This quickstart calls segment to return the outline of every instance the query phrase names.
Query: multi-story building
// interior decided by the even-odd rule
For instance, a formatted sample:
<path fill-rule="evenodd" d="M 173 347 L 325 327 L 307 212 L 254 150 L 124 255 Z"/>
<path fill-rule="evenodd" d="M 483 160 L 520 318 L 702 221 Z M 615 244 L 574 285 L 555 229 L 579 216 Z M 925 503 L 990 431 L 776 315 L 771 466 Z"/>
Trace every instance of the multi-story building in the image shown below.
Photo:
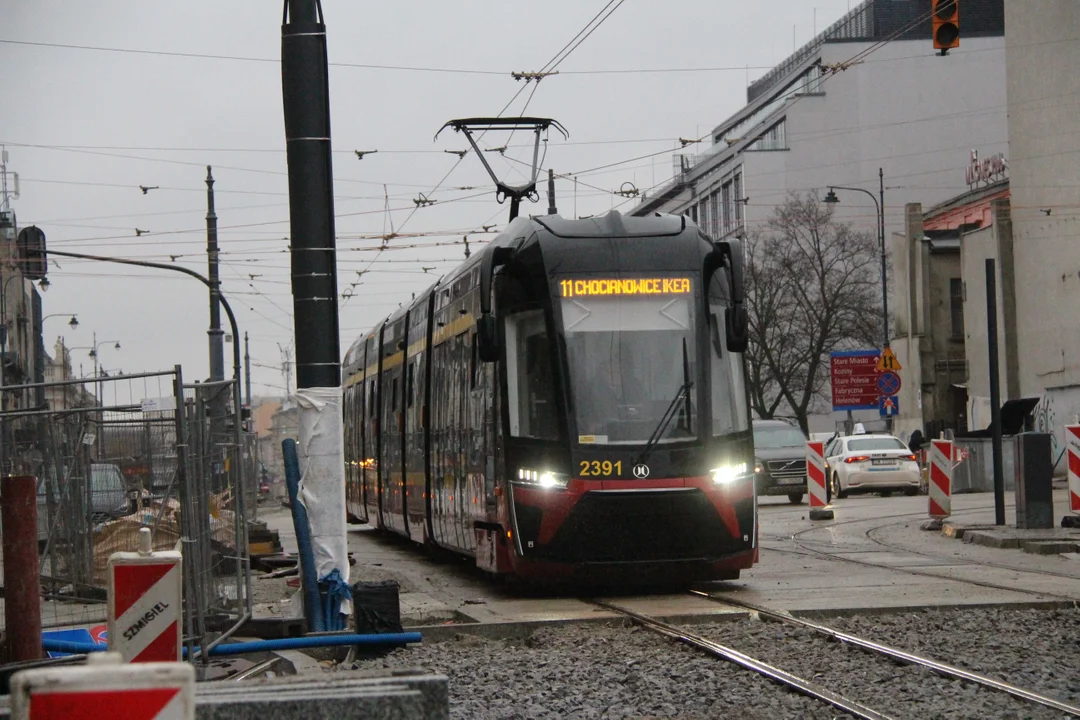
<path fill-rule="evenodd" d="M 990 421 L 990 400 L 987 332 L 986 259 L 994 260 L 999 348 L 999 383 L 1002 400 L 1039 399 L 1032 421 L 1034 428 L 1053 434 L 1053 454 L 1060 471 L 1065 425 L 1080 420 L 1080 327 L 1075 319 L 1080 309 L 1080 207 L 1075 199 L 1080 183 L 1080 112 L 1080 78 L 1074 70 L 1080 63 L 1080 42 L 1075 31 L 1080 25 L 1080 4 L 1072 0 L 1010 0 L 1006 5 L 1006 66 L 1009 145 L 1009 198 L 995 201 L 987 226 L 962 236 L 964 301 L 970 423 L 972 429 L 986 428 Z"/>
<path fill-rule="evenodd" d="M 748 88 L 746 106 L 713 129 L 710 147 L 698 155 L 676 155 L 674 180 L 652 192 L 632 211 L 637 215 L 666 212 L 688 215 L 715 237 L 738 236 L 765 223 L 791 193 L 824 195 L 830 185 L 863 188 L 877 196 L 883 184 L 885 237 L 905 229 L 905 205 L 914 201 L 930 206 L 966 191 L 965 171 L 974 147 L 986 156 L 1006 153 L 1008 144 L 1005 86 L 1005 0 L 965 0 L 962 11 L 961 46 L 942 58 L 931 46 L 930 0 L 866 0 Z M 874 202 L 862 193 L 837 191 L 841 203 L 834 208 L 835 218 L 866 232 L 877 233 L 877 211 Z M 816 419 L 814 430 L 833 429 L 834 419 L 826 415 Z"/>
<path fill-rule="evenodd" d="M 45 400 L 49 409 L 54 411 L 88 407 L 93 407 L 95 403 L 94 395 L 82 385 L 59 385 L 45 388 Z M 55 356 L 46 356 L 44 378 L 45 383 L 55 383 L 73 380 L 73 376 L 70 351 L 62 339 L 58 337 L 54 348 Z"/>
<path fill-rule="evenodd" d="M 905 232 L 892 235 L 894 297 L 894 330 L 891 346 L 904 368 L 905 382 L 898 395 L 900 411 L 894 429 L 904 436 L 918 427 L 927 436 L 936 437 L 942 431 L 962 432 L 986 428 L 990 406 L 982 401 L 988 381 L 987 363 L 978 355 L 985 352 L 987 341 L 984 311 L 982 323 L 968 318 L 980 301 L 985 312 L 984 260 L 1002 243 L 1008 243 L 1009 183 L 990 173 L 985 180 L 977 180 L 969 191 L 925 211 L 919 203 L 908 204 Z M 1006 352 L 1007 342 L 1000 343 L 1002 374 L 1015 358 L 1015 347 Z M 1010 315 L 1010 304 L 1000 303 L 1004 315 Z M 1000 336 L 1014 334 L 1002 324 Z"/>

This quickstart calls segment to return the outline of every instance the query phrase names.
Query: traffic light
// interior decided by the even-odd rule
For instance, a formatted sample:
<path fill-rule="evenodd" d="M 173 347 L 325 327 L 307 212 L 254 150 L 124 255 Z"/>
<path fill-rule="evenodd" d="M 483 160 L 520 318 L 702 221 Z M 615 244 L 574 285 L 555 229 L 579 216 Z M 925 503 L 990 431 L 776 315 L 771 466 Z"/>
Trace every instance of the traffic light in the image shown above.
<path fill-rule="evenodd" d="M 23 275 L 30 280 L 40 280 L 46 277 L 47 271 L 46 236 L 44 232 L 35 226 L 30 226 L 20 231 L 18 235 L 17 245 L 18 257 L 22 265 Z"/>
<path fill-rule="evenodd" d="M 932 28 L 934 48 L 940 50 L 942 55 L 946 55 L 949 49 L 959 47 L 960 30 L 959 25 L 959 0 L 932 0 Z"/>

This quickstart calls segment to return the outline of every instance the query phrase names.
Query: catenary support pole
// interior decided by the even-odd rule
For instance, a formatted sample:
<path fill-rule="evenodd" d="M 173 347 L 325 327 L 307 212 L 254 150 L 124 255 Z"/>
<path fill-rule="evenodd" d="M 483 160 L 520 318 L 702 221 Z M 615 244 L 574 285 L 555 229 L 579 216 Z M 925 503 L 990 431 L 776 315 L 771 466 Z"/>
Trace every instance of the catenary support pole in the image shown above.
<path fill-rule="evenodd" d="M 220 306 L 219 253 L 217 223 L 214 195 L 214 182 L 211 166 L 207 166 L 207 176 L 205 181 L 207 186 L 207 205 L 206 224 L 209 291 L 209 310 L 210 326 L 208 331 L 209 341 L 210 381 L 215 382 L 224 380 L 224 357 L 223 338 L 224 332 L 221 327 Z"/>
<path fill-rule="evenodd" d="M 290 214 L 290 243 L 297 380 L 295 397 L 298 408 L 298 457 L 303 491 L 301 495 L 310 521 L 314 559 L 321 590 L 332 590 L 327 583 L 347 583 L 349 576 L 345 515 L 345 481 L 342 425 L 340 356 L 326 26 L 319 0 L 284 0 L 281 59 L 283 105 L 288 171 Z M 352 609 L 346 604 L 341 611 L 347 615 Z"/>
<path fill-rule="evenodd" d="M 882 296 L 883 349 L 890 347 L 890 336 L 888 302 L 887 273 L 887 256 L 885 242 L 885 207 L 883 169 L 879 167 L 879 185 L 878 226 L 880 249 Z M 894 428 L 894 419 L 890 414 L 886 419 L 886 431 L 891 435 Z"/>
<path fill-rule="evenodd" d="M 32 476 L 9 476 L 0 478 L 0 521 L 3 527 L 2 550 L 4 573 L 4 606 L 5 630 L 8 640 L 8 661 L 13 662 L 39 659 L 41 655 L 41 616 L 38 544 L 36 478 Z"/>
<path fill-rule="evenodd" d="M 1003 468 L 1000 385 L 999 380 L 997 308 L 995 259 L 989 258 L 985 260 L 988 343 L 988 353 L 992 438 L 993 478 L 995 501 L 995 525 L 1005 525 L 1005 494 Z"/>
<path fill-rule="evenodd" d="M 251 409 L 252 400 L 251 379 L 251 369 L 250 356 L 249 337 L 247 332 L 244 333 L 244 359 L 246 404 Z"/>

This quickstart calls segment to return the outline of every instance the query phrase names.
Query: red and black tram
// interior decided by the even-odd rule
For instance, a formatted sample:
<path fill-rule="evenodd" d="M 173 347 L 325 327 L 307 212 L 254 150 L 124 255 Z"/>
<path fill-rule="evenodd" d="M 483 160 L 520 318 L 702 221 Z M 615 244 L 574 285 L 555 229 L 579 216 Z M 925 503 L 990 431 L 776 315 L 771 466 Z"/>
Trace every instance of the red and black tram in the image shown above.
<path fill-rule="evenodd" d="M 747 325 L 742 286 L 742 256 L 738 241 L 716 243 L 681 216 L 626 217 L 613 212 L 593 219 L 570 220 L 554 215 L 516 219 L 491 243 L 352 345 L 345 358 L 345 441 L 348 511 L 352 519 L 472 557 L 482 569 L 532 580 L 599 578 L 706 580 L 735 578 L 757 560 L 757 513 L 751 428 L 744 367 Z"/>

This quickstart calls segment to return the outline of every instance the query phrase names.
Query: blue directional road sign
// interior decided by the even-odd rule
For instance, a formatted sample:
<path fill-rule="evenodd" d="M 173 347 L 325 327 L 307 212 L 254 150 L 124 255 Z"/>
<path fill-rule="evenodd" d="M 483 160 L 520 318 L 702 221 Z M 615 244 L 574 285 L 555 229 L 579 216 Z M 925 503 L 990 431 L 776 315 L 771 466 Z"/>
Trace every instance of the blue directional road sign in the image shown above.
<path fill-rule="evenodd" d="M 881 417 L 891 417 L 897 415 L 899 411 L 899 402 L 897 397 L 893 396 L 884 396 L 884 395 L 879 398 L 879 412 Z"/>
<path fill-rule="evenodd" d="M 892 396 L 897 394 L 901 387 L 901 381 L 900 376 L 896 373 L 891 371 L 887 371 L 882 373 L 878 376 L 877 383 L 877 388 L 880 395 L 887 396 Z"/>

